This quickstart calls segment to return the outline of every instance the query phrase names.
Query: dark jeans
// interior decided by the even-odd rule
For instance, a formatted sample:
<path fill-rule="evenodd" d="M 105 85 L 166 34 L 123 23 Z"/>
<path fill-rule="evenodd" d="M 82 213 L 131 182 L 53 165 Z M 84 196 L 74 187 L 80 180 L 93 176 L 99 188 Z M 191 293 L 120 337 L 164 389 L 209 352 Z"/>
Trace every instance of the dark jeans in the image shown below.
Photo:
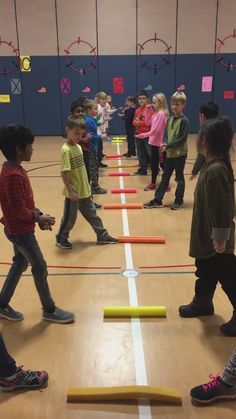
<path fill-rule="evenodd" d="M 177 186 L 175 194 L 175 202 L 179 204 L 183 203 L 183 200 L 185 188 L 184 170 L 187 154 L 176 158 L 168 158 L 167 156 L 164 167 L 164 172 L 162 176 L 162 179 L 160 184 L 156 190 L 155 195 L 156 200 L 162 200 L 165 193 L 168 187 L 171 176 L 174 170 L 175 171 L 176 177 Z"/>
<path fill-rule="evenodd" d="M 156 179 L 159 173 L 159 166 L 164 170 L 165 161 L 166 157 L 166 152 L 162 153 L 163 159 L 162 157 L 162 161 L 161 161 L 159 153 L 159 147 L 151 145 L 151 161 L 152 179 L 152 183 L 156 183 Z"/>
<path fill-rule="evenodd" d="M 37 241 L 33 232 L 26 233 L 19 236 L 11 236 L 5 228 L 5 233 L 8 239 L 12 242 L 14 251 L 13 263 L 9 271 L 1 291 L 0 294 L 0 307 L 5 308 L 9 303 L 15 291 L 17 285 L 23 273 L 27 268 L 29 263 L 31 264 L 31 272 L 32 272 L 35 284 L 37 290 L 44 310 L 48 312 L 53 312 L 55 309 L 55 304 L 51 296 L 47 280 L 47 266 Z"/>
<path fill-rule="evenodd" d="M 148 145 L 148 138 L 140 139 L 136 138 L 136 145 L 138 160 L 139 160 L 140 172 L 147 174 L 147 168 L 149 161 L 150 163 L 151 155 L 151 148 L 149 143 Z"/>
<path fill-rule="evenodd" d="M 83 150 L 83 156 L 86 169 L 89 183 L 90 183 L 90 151 L 88 150 Z"/>
<path fill-rule="evenodd" d="M 236 308 L 236 256 L 233 254 L 229 254 L 224 253 L 220 254 L 217 254 L 211 257 L 202 259 L 195 259 L 195 265 L 197 269 L 195 273 L 197 278 L 195 285 L 195 294 L 197 298 L 201 301 L 207 301 L 212 299 L 218 282 L 220 282 L 222 288 L 228 297 L 235 310 Z"/>
<path fill-rule="evenodd" d="M 97 151 L 98 163 L 102 163 L 101 162 L 103 158 L 103 140 L 101 139 L 99 139 L 97 145 Z"/>
<path fill-rule="evenodd" d="M 127 133 L 127 142 L 128 150 L 127 150 L 129 155 L 135 156 L 136 154 L 135 140 L 134 135 L 130 134 Z"/>
<path fill-rule="evenodd" d="M 0 333 L 0 377 L 8 377 L 13 375 L 16 371 L 16 365 L 15 361 L 9 354 L 5 345 L 2 335 Z"/>

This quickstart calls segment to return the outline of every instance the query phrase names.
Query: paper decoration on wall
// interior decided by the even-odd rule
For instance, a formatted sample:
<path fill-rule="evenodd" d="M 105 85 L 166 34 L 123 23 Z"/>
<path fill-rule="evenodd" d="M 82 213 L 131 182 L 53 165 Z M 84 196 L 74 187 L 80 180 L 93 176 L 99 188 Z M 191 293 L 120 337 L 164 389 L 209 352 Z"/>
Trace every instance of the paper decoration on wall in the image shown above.
<path fill-rule="evenodd" d="M 168 44 L 163 40 L 157 37 L 157 34 L 155 33 L 153 38 L 151 38 L 142 43 L 138 43 L 139 51 L 139 57 L 141 68 L 146 68 L 152 70 L 153 70 L 155 75 L 157 74 L 157 70 L 162 70 L 165 66 L 170 65 L 170 50 L 173 46 L 168 46 Z M 155 43 L 158 47 L 158 52 L 156 56 L 157 61 L 151 62 L 149 58 L 146 58 L 145 53 L 145 48 L 150 46 L 149 45 Z M 160 48 L 162 52 L 160 54 Z M 147 49 L 147 53 L 148 55 L 148 51 Z"/>
<path fill-rule="evenodd" d="M 61 79 L 60 83 L 61 91 L 62 94 L 70 94 L 71 92 L 71 84 L 70 79 L 66 78 L 62 78 L 64 79 Z"/>
<path fill-rule="evenodd" d="M 8 41 L 4 40 L 0 37 L 0 48 L 2 47 L 6 48 L 7 45 L 7 47 L 13 55 L 11 62 L 12 65 L 9 67 L 4 67 L 3 63 L 2 66 L 0 69 L 0 75 L 6 76 L 6 75 L 11 73 L 15 71 L 20 68 L 20 63 L 19 52 L 18 48 L 14 47 L 14 46 L 12 43 L 12 41 Z M 5 56 L 3 55 L 7 55 L 3 53 L 0 53 L 0 55 Z"/>
<path fill-rule="evenodd" d="M 224 99 L 234 99 L 234 91 L 224 91 Z"/>
<path fill-rule="evenodd" d="M 96 47 L 93 47 L 90 43 L 83 40 L 78 36 L 78 38 L 67 47 L 64 51 L 66 54 L 66 67 L 68 67 L 81 75 L 85 75 L 86 73 L 96 69 Z M 81 67 L 80 64 L 80 58 L 76 51 L 75 47 L 82 45 L 80 44 L 85 44 L 88 48 L 88 53 L 82 55 L 89 55 L 92 57 L 88 59 L 88 65 Z M 76 59 L 78 63 L 78 64 L 74 62 Z M 73 62 L 72 60 L 72 55 L 74 60 Z"/>
<path fill-rule="evenodd" d="M 21 64 L 20 68 L 22 72 L 31 72 L 31 61 L 30 56 L 20 56 L 20 60 Z"/>
<path fill-rule="evenodd" d="M 122 94 L 124 91 L 124 78 L 122 77 L 115 77 L 117 78 L 113 78 L 113 93 L 118 94 Z"/>
<path fill-rule="evenodd" d="M 177 86 L 177 91 L 184 91 L 185 89 L 185 85 L 181 84 L 178 88 Z"/>
<path fill-rule="evenodd" d="M 43 87 L 39 88 L 37 92 L 40 93 L 47 93 L 47 91 L 46 87 L 42 86 Z"/>
<path fill-rule="evenodd" d="M 202 79 L 202 92 L 212 92 L 212 88 L 213 78 L 212 76 L 203 76 Z"/>
<path fill-rule="evenodd" d="M 144 90 L 149 91 L 153 90 L 152 89 L 152 85 L 150 84 L 148 85 L 144 88 Z"/>
<path fill-rule="evenodd" d="M 224 52 L 224 49 L 225 45 L 228 41 L 232 42 L 232 39 L 236 44 L 236 29 L 233 29 L 233 33 L 232 33 L 224 38 L 224 39 L 217 38 L 218 43 L 217 54 L 217 58 L 216 63 L 218 63 L 224 66 L 228 72 L 231 70 L 236 69 L 236 63 L 232 63 L 229 59 L 227 62 L 227 56 Z M 224 56 L 222 55 L 223 53 L 224 55 Z"/>
<path fill-rule="evenodd" d="M 10 103 L 10 95 L 2 94 L 0 94 L 0 103 Z"/>
<path fill-rule="evenodd" d="M 21 80 L 16 78 L 17 79 L 11 79 L 11 90 L 12 94 L 21 94 L 22 89 L 21 86 Z"/>
<path fill-rule="evenodd" d="M 91 92 L 91 88 L 89 86 L 85 87 L 82 91 L 84 93 L 90 93 Z"/>

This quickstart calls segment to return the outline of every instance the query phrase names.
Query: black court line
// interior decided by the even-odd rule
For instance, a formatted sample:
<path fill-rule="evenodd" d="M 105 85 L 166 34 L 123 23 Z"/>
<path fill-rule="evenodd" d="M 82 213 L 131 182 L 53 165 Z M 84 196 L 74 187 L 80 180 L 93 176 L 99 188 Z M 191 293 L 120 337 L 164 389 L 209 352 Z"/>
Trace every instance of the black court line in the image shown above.
<path fill-rule="evenodd" d="M 56 166 L 60 165 L 60 162 L 59 162 L 57 163 L 56 163 L 48 165 L 41 166 L 34 168 L 30 169 L 26 171 L 27 173 L 33 171 L 45 168 Z"/>

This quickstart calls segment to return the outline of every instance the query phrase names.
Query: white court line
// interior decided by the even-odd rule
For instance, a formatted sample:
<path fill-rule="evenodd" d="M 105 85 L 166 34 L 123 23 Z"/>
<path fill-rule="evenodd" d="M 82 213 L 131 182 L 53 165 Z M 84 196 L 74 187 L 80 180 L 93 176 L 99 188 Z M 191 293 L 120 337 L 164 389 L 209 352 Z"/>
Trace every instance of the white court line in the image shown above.
<path fill-rule="evenodd" d="M 141 324 L 139 319 L 131 319 L 133 341 L 135 366 L 136 382 L 137 385 L 147 385 L 147 378 L 143 345 L 141 329 Z M 136 281 L 135 277 L 128 277 L 128 282 L 129 300 L 131 306 L 138 306 L 138 302 L 136 286 Z M 139 415 L 140 419 L 152 419 L 150 404 L 148 400 L 138 402 Z M 134 269 L 131 244 L 129 243 L 125 243 L 125 249 L 126 269 Z M 122 208 L 122 213 L 123 231 L 124 235 L 129 236 L 129 228 L 127 210 Z M 124 187 L 124 181 L 123 177 L 119 177 L 120 188 L 123 189 Z M 121 203 L 125 205 L 126 201 L 125 195 L 123 192 L 121 195 Z M 117 143 L 117 154 L 120 154 L 120 147 Z M 121 160 L 119 159 L 117 164 L 121 164 Z M 122 171 L 122 167 L 117 170 Z"/>

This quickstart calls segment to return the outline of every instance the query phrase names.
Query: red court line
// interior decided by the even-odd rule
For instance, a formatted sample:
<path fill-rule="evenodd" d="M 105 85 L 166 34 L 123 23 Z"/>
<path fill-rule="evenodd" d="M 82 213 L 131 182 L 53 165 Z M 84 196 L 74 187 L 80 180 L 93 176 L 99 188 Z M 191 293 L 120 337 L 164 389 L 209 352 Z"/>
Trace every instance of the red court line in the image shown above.
<path fill-rule="evenodd" d="M 172 268 L 189 267 L 193 267 L 196 265 L 192 264 L 181 264 L 177 265 L 163 265 L 147 266 L 140 266 L 139 269 L 146 269 L 144 268 L 148 269 L 151 268 L 149 269 L 156 268 Z"/>
<path fill-rule="evenodd" d="M 97 270 L 104 269 L 102 270 L 117 269 L 121 269 L 121 267 L 113 266 L 95 266 L 97 267 L 91 266 L 73 266 L 55 265 L 47 265 L 48 268 L 53 268 L 70 269 L 92 269 Z M 0 265 L 12 265 L 12 263 L 6 262 L 0 262 Z"/>

